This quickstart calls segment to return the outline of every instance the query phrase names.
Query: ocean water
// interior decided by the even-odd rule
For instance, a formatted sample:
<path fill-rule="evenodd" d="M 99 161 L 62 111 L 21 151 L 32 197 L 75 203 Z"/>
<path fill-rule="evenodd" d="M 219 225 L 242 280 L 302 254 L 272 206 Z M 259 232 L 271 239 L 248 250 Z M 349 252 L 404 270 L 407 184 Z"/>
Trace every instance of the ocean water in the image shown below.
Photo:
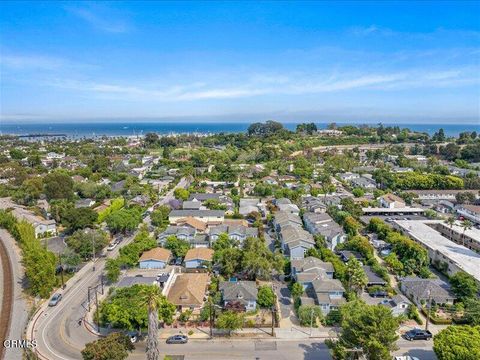
<path fill-rule="evenodd" d="M 181 133 L 231 133 L 244 132 L 248 129 L 249 123 L 241 122 L 174 122 L 170 123 L 166 122 L 123 122 L 89 122 L 79 123 L 75 122 L 69 123 L 35 123 L 13 124 L 0 123 L 0 134 L 4 135 L 9 134 L 17 135 L 38 134 L 64 134 L 69 137 L 79 138 L 84 137 L 111 136 L 128 136 L 143 135 L 149 132 L 155 132 L 160 134 Z M 475 131 L 480 132 L 480 124 L 385 124 L 385 126 L 392 126 L 397 125 L 403 128 L 408 128 L 412 130 L 432 134 L 442 127 L 448 136 L 458 136 L 459 133 L 465 131 Z M 282 125 L 293 131 L 298 123 L 285 123 Z M 328 123 L 316 123 L 319 129 L 326 128 Z M 341 127 L 342 123 L 336 123 Z"/>

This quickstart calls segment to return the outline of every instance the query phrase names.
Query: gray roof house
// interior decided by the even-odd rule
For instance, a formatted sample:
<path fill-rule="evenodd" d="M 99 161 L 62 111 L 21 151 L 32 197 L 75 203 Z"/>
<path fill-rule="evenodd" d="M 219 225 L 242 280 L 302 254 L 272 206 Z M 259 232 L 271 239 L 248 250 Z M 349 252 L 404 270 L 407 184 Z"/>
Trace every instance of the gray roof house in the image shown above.
<path fill-rule="evenodd" d="M 407 277 L 402 279 L 400 288 L 405 295 L 410 299 L 419 307 L 428 302 L 429 296 L 437 304 L 452 304 L 456 298 L 454 294 L 452 293 L 448 284 L 438 279 L 425 279 L 414 277 Z"/>
<path fill-rule="evenodd" d="M 249 237 L 258 237 L 258 228 L 251 228 L 246 226 L 240 225 L 233 225 L 222 224 L 210 228 L 209 233 L 210 244 L 214 243 L 222 233 L 226 233 L 231 240 L 236 241 L 242 243 Z"/>
<path fill-rule="evenodd" d="M 343 296 L 345 290 L 341 282 L 337 279 L 317 279 L 312 282 L 312 286 L 315 298 L 317 303 L 320 307 L 323 313 L 326 314 L 334 309 L 338 309 L 339 306 L 346 302 Z"/>
<path fill-rule="evenodd" d="M 363 266 L 363 269 L 368 279 L 367 286 L 384 286 L 388 283 L 386 281 L 374 272 L 370 266 Z"/>
<path fill-rule="evenodd" d="M 308 212 L 303 215 L 305 227 L 312 235 L 320 235 L 324 237 L 328 248 L 333 251 L 338 244 L 345 242 L 347 236 L 340 225 L 335 222 L 327 213 L 316 213 Z"/>
<path fill-rule="evenodd" d="M 86 199 L 80 199 L 75 202 L 75 208 L 88 208 L 94 205 L 95 204 L 95 200 L 88 198 Z"/>
<path fill-rule="evenodd" d="M 239 304 L 243 306 L 246 311 L 255 310 L 258 292 L 255 281 L 237 281 L 233 282 L 227 281 L 223 281 L 219 283 L 219 290 L 222 295 L 222 299 L 224 307 L 233 306 Z"/>
<path fill-rule="evenodd" d="M 384 306 L 392 310 L 392 314 L 395 316 L 405 315 L 407 313 L 409 305 L 411 304 L 409 300 L 403 295 L 399 294 L 394 296 L 390 299 L 383 300 L 378 304 Z"/>
<path fill-rule="evenodd" d="M 207 234 L 202 233 L 198 232 L 195 228 L 188 226 L 168 226 L 163 232 L 159 234 L 157 240 L 160 246 L 164 246 L 165 242 L 168 237 L 173 235 L 182 240 L 189 242 L 192 247 L 209 247 L 209 242 Z"/>
<path fill-rule="evenodd" d="M 351 185 L 355 187 L 359 187 L 365 189 L 374 189 L 378 186 L 377 185 L 376 181 L 370 178 L 363 176 L 361 176 L 361 177 L 353 179 L 351 182 Z"/>
<path fill-rule="evenodd" d="M 311 287 L 314 280 L 321 279 L 333 279 L 334 270 L 333 265 L 329 262 L 325 262 L 315 257 L 310 256 L 303 259 L 296 259 L 291 261 L 292 276 L 296 281 L 304 286 L 304 289 Z"/>

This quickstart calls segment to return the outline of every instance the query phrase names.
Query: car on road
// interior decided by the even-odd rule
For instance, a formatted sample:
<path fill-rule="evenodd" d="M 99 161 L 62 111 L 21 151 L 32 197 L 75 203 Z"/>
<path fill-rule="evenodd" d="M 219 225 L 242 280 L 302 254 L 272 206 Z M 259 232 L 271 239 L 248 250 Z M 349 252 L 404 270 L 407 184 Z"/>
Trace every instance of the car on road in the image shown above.
<path fill-rule="evenodd" d="M 397 356 L 396 355 L 395 360 L 419 360 L 419 358 L 412 356 L 406 355 L 408 356 Z"/>
<path fill-rule="evenodd" d="M 185 335 L 175 335 L 168 338 L 167 337 L 166 343 L 169 344 L 184 344 L 188 342 L 188 337 Z"/>
<path fill-rule="evenodd" d="M 57 305 L 60 301 L 62 299 L 62 295 L 58 293 L 57 293 L 53 295 L 48 304 L 48 306 L 52 307 Z"/>
<path fill-rule="evenodd" d="M 108 245 L 110 246 L 107 247 L 107 251 L 111 251 L 115 249 L 116 248 L 118 244 L 117 242 L 114 242 Z"/>
<path fill-rule="evenodd" d="M 432 338 L 433 337 L 432 333 L 428 330 L 416 329 L 408 330 L 404 335 L 404 339 L 411 341 L 416 340 L 428 340 Z"/>

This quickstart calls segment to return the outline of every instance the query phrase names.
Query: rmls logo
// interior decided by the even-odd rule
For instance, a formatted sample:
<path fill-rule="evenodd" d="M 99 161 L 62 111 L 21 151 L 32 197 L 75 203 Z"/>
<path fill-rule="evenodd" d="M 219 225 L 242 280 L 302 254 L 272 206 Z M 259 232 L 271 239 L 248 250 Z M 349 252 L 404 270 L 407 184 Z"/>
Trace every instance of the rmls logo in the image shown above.
<path fill-rule="evenodd" d="M 3 343 L 4 348 L 34 348 L 38 345 L 36 340 L 26 340 L 22 339 L 20 340 L 5 340 Z"/>

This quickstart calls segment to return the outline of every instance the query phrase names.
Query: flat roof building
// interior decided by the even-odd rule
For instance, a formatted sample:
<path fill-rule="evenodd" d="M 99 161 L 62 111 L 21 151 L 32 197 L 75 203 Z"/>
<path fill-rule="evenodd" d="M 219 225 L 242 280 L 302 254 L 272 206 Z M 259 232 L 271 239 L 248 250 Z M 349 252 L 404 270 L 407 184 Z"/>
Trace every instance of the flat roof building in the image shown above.
<path fill-rule="evenodd" d="M 480 283 L 480 254 L 473 251 L 460 244 L 455 243 L 444 236 L 434 228 L 441 221 L 435 220 L 396 220 L 392 222 L 396 229 L 408 236 L 422 245 L 426 248 L 431 262 L 440 262 L 446 266 L 446 270 L 449 276 L 454 274 L 459 271 L 463 271 L 471 275 Z"/>

